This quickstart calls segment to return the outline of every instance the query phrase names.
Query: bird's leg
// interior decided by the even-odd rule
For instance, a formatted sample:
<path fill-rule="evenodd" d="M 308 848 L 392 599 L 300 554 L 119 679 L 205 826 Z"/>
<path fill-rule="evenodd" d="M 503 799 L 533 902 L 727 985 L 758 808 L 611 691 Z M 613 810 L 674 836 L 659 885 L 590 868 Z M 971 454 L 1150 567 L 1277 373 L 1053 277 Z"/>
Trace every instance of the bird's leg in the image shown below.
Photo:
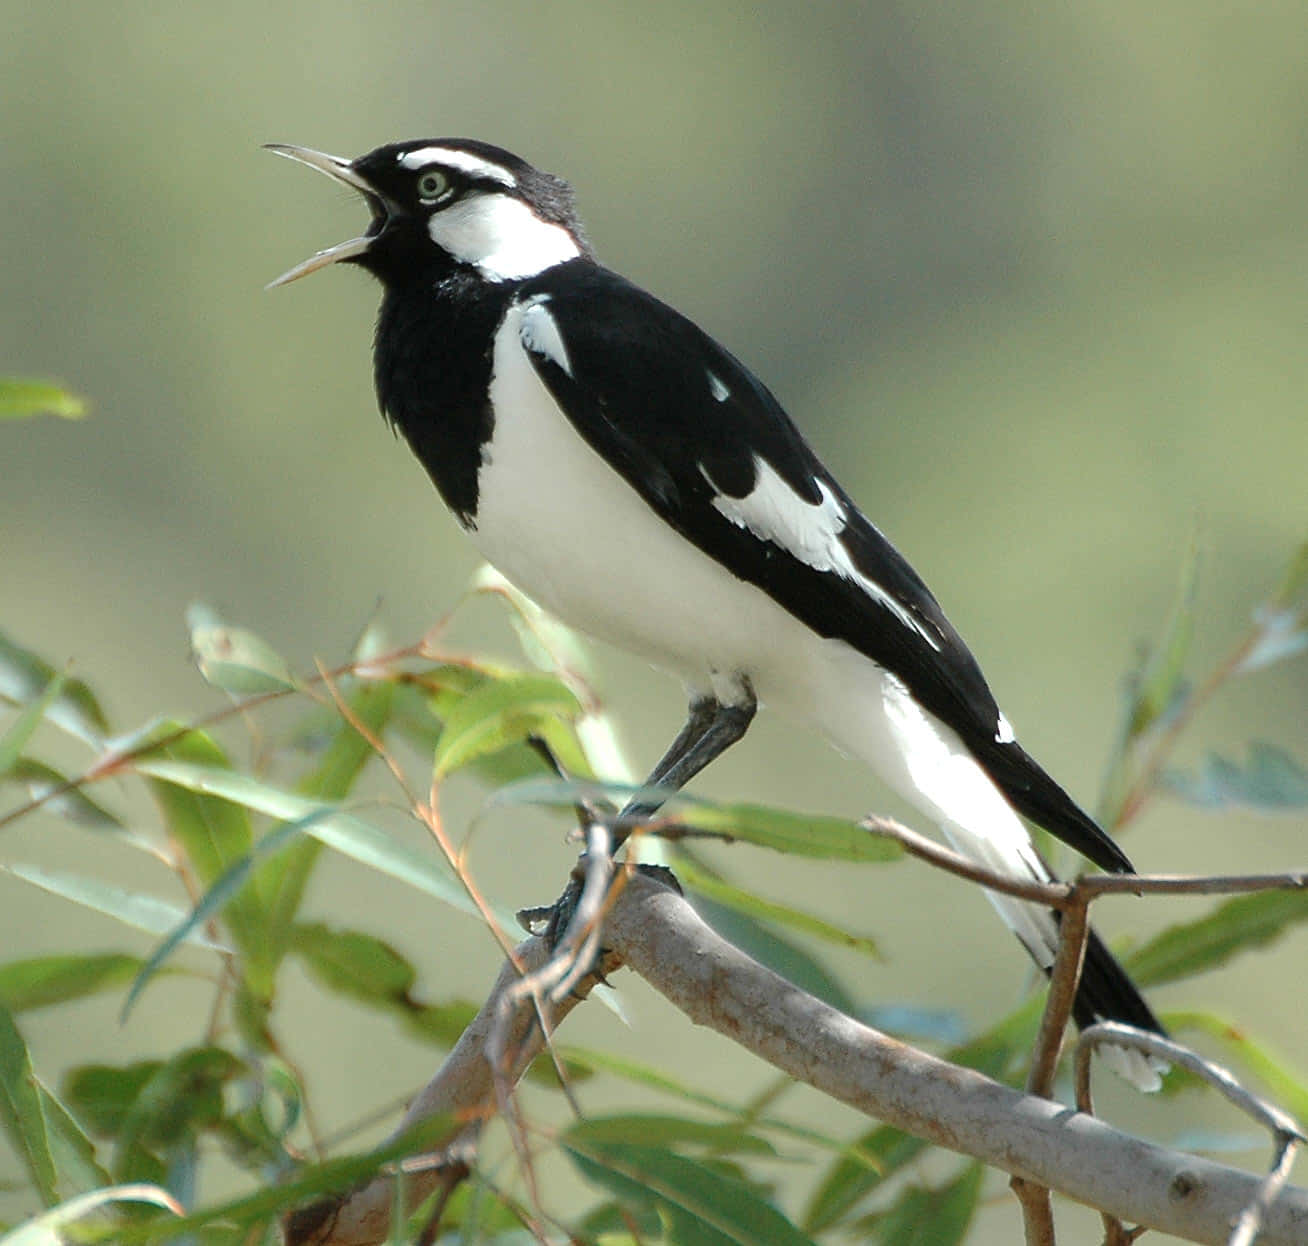
<path fill-rule="evenodd" d="M 686 722 L 676 738 L 654 768 L 642 788 L 662 788 L 662 792 L 634 798 L 623 808 L 612 828 L 611 852 L 616 853 L 635 826 L 656 812 L 668 796 L 677 791 L 745 734 L 756 712 L 757 702 L 747 682 L 741 681 L 744 698 L 737 704 L 725 705 L 712 697 L 698 698 L 691 702 Z M 579 863 L 564 893 L 553 907 L 545 934 L 551 945 L 556 945 L 568 926 L 580 895 L 584 872 Z"/>
<path fill-rule="evenodd" d="M 667 797 L 680 789 L 745 734 L 758 708 L 752 690 L 745 683 L 746 699 L 736 704 L 725 705 L 712 698 L 704 698 L 692 702 L 686 724 L 646 781 L 645 788 L 661 788 L 664 792 L 635 797 L 620 812 L 613 838 L 614 852 L 623 843 L 635 825 L 655 814 Z"/>

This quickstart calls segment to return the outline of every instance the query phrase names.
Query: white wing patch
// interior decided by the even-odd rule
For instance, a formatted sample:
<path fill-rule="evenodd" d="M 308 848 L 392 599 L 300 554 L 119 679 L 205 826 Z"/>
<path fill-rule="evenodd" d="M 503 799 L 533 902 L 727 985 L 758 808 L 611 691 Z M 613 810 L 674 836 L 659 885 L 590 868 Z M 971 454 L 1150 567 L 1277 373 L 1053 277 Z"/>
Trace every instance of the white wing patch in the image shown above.
<path fill-rule="evenodd" d="M 436 146 L 430 146 L 399 155 L 398 164 L 409 169 L 417 169 L 429 164 L 438 163 L 450 168 L 459 170 L 471 176 L 485 178 L 496 181 L 509 188 L 517 187 L 516 178 L 500 165 L 460 150 Z"/>
<path fill-rule="evenodd" d="M 724 382 L 712 371 L 706 369 L 706 374 L 709 384 L 712 397 L 718 402 L 723 402 L 730 396 L 730 391 Z"/>
<path fill-rule="evenodd" d="M 994 739 L 996 743 L 1003 744 L 1013 743 L 1016 738 L 1013 727 L 1005 715 L 1000 711 L 998 718 Z"/>
<path fill-rule="evenodd" d="M 522 343 L 528 351 L 549 358 L 571 378 L 573 374 L 569 356 L 556 321 L 546 306 L 550 299 L 550 294 L 542 294 L 532 298 L 523 304 L 520 332 Z"/>
<path fill-rule="evenodd" d="M 732 523 L 780 547 L 816 571 L 835 574 L 854 583 L 935 649 L 940 651 L 940 642 L 909 610 L 855 566 L 847 549 L 839 538 L 849 522 L 843 506 L 821 479 L 815 482 L 822 498 L 816 505 L 798 495 L 766 460 L 755 454 L 756 485 L 743 499 L 717 493 L 711 504 Z M 712 486 L 713 481 L 701 464 L 700 471 Z"/>
<path fill-rule="evenodd" d="M 530 277 L 581 254 L 577 242 L 565 228 L 538 218 L 523 201 L 497 192 L 482 192 L 468 195 L 430 217 L 428 228 L 432 240 L 455 259 L 474 266 L 488 279 L 498 281 Z"/>

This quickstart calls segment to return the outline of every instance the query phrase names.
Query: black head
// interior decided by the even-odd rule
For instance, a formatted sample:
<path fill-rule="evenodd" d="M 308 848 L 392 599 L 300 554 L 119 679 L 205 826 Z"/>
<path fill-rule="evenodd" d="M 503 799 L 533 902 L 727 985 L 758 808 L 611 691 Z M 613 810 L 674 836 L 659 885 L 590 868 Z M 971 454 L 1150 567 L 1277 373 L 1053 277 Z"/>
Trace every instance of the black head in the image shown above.
<path fill-rule="evenodd" d="M 384 145 L 352 161 L 299 147 L 271 143 L 267 149 L 313 167 L 362 194 L 373 215 L 365 234 L 318 253 L 269 284 L 285 284 L 336 261 L 362 265 L 388 285 L 397 285 L 436 269 L 463 268 L 490 282 L 526 279 L 560 262 L 593 256 L 575 212 L 572 190 L 564 180 L 540 171 L 512 153 L 480 141 L 464 139 L 426 139 Z"/>

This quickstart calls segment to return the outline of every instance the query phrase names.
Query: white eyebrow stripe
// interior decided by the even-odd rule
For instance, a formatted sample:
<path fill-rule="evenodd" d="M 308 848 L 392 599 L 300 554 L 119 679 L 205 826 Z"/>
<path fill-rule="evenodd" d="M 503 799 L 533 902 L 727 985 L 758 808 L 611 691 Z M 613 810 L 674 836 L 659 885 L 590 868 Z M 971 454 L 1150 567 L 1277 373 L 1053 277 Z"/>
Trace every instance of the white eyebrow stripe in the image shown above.
<path fill-rule="evenodd" d="M 848 525 L 845 509 L 823 480 L 814 480 L 822 498 L 816 505 L 801 497 L 766 460 L 755 454 L 756 486 L 742 499 L 718 493 L 710 504 L 732 523 L 777 546 L 817 572 L 832 573 L 855 584 L 936 650 L 942 649 L 939 641 L 915 615 L 856 566 L 840 535 Z M 717 489 L 705 468 L 700 464 L 701 474 Z"/>
<path fill-rule="evenodd" d="M 460 150 L 435 146 L 431 146 L 403 153 L 397 162 L 408 169 L 416 169 L 428 164 L 437 163 L 456 169 L 470 175 L 493 180 L 509 188 L 516 188 L 517 180 L 501 166 Z"/>

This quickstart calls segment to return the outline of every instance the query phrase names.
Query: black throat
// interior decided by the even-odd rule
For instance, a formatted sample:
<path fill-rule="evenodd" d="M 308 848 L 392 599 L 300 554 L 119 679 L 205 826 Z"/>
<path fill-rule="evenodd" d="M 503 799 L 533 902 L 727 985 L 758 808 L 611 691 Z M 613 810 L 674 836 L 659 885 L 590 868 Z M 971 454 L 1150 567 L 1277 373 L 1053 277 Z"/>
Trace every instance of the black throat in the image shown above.
<path fill-rule="evenodd" d="M 482 449 L 493 433 L 494 416 L 489 395 L 495 334 L 521 282 L 487 282 L 472 271 L 441 265 L 408 274 L 403 283 L 387 284 L 380 310 L 374 346 L 375 389 L 384 415 L 404 436 L 445 501 L 465 528 L 475 527 Z"/>

